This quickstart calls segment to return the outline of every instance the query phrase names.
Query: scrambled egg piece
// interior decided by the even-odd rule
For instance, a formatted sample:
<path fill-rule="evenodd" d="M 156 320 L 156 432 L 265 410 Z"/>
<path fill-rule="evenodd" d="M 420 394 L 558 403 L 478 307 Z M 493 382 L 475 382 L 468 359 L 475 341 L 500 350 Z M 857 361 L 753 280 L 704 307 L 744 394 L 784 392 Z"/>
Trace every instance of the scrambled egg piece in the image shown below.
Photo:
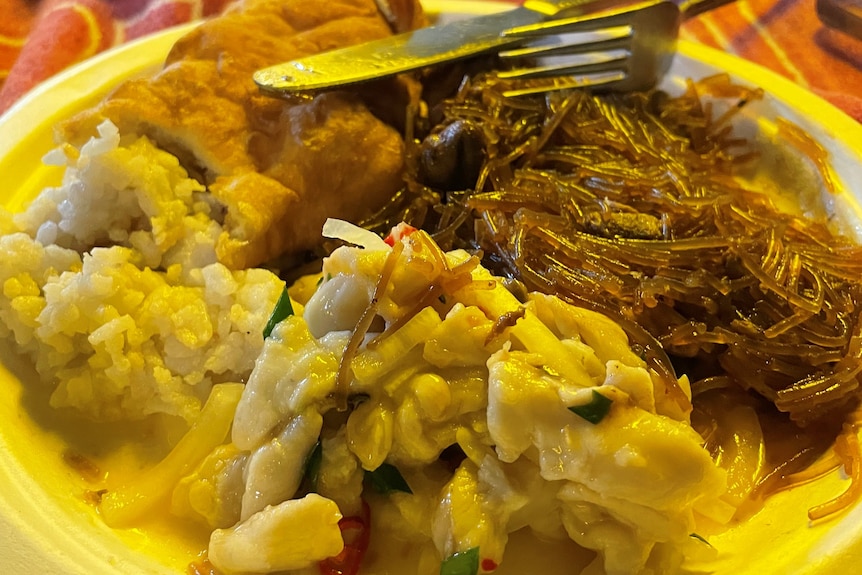
<path fill-rule="evenodd" d="M 418 560 L 417 573 L 437 573 L 441 562 L 457 553 L 479 553 L 479 573 L 490 572 L 503 561 L 508 534 L 527 527 L 546 539 L 569 539 L 598 553 L 596 568 L 612 575 L 661 572 L 679 561 L 705 513 L 715 517 L 725 490 L 725 474 L 711 459 L 685 417 L 685 406 L 672 404 L 643 360 L 631 349 L 623 329 L 602 315 L 572 306 L 552 296 L 533 294 L 522 304 L 466 252 L 443 253 L 425 233 L 415 231 L 390 247 L 371 240 L 364 248 L 342 247 L 325 260 L 321 284 L 307 302 L 295 302 L 296 314 L 281 322 L 267 341 L 237 407 L 232 434 L 231 461 L 245 458 L 241 497 L 221 498 L 231 508 L 218 511 L 235 522 L 230 531 L 215 531 L 210 542 L 210 560 L 226 572 L 273 571 L 257 561 L 226 560 L 221 550 L 248 525 L 267 532 L 307 529 L 324 538 L 339 535 L 329 511 L 319 518 L 272 511 L 316 493 L 332 502 L 345 517 L 369 503 L 372 517 L 386 523 L 387 537 L 414 544 L 418 556 L 431 552 L 437 561 Z M 196 470 L 192 480 L 214 482 L 219 469 L 210 462 Z M 311 568 L 320 557 L 313 552 L 290 569 Z M 269 534 L 258 542 L 262 554 L 271 553 Z M 378 474 L 382 469 L 394 484 L 381 488 Z M 346 399 L 346 411 L 335 409 Z"/>

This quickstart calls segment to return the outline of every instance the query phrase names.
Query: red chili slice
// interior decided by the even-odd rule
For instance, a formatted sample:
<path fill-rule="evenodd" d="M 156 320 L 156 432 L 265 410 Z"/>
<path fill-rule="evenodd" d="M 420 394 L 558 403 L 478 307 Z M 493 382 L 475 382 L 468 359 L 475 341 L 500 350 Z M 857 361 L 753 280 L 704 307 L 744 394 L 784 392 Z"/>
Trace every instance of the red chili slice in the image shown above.
<path fill-rule="evenodd" d="M 384 238 L 384 242 L 391 246 L 392 246 L 403 238 L 417 231 L 417 228 L 403 222 L 401 222 L 391 229 L 388 235 Z"/>
<path fill-rule="evenodd" d="M 319 568 L 321 575 L 358 575 L 360 566 L 365 553 L 368 548 L 370 537 L 370 509 L 367 503 L 362 501 L 362 516 L 352 516 L 343 518 L 338 522 L 345 544 L 343 550 L 336 556 L 324 560 L 319 563 Z"/>
<path fill-rule="evenodd" d="M 187 570 L 187 575 L 221 575 L 209 561 L 208 559 L 200 559 L 189 564 Z"/>

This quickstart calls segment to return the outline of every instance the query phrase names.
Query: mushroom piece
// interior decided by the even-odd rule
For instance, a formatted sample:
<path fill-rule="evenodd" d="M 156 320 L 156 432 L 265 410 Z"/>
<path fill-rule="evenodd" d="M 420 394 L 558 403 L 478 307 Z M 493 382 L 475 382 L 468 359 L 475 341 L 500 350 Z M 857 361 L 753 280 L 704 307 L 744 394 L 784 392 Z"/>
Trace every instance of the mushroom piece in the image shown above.
<path fill-rule="evenodd" d="M 485 138 L 482 129 L 476 125 L 462 120 L 458 120 L 448 125 L 440 131 L 431 134 L 424 139 L 421 145 L 419 159 L 419 179 L 428 185 L 446 191 L 457 191 L 471 188 L 475 185 L 483 163 L 486 150 Z"/>

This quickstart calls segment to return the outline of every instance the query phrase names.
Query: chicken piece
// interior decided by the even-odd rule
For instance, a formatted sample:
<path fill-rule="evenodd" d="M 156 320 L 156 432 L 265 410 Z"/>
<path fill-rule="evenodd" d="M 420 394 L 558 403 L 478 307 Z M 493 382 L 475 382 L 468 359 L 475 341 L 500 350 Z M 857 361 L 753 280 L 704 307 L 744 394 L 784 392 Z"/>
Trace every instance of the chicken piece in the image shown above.
<path fill-rule="evenodd" d="M 257 448 L 250 456 L 244 474 L 246 481 L 242 502 L 241 517 L 243 521 L 269 506 L 274 505 L 293 497 L 301 482 L 304 471 L 304 463 L 314 448 L 322 427 L 322 417 L 316 410 L 311 409 L 293 418 L 277 436 Z"/>
<path fill-rule="evenodd" d="M 227 528 L 237 523 L 241 517 L 241 507 L 245 484 L 243 476 L 250 454 L 239 450 L 232 444 L 224 444 L 215 448 L 192 473 L 182 478 L 173 490 L 171 498 L 171 511 L 173 515 L 205 523 L 212 529 Z"/>
<path fill-rule="evenodd" d="M 97 133 L 97 126 L 107 119 L 116 125 L 121 135 L 144 135 L 156 142 L 159 147 L 176 155 L 187 170 L 205 184 L 210 184 L 218 175 L 253 169 L 253 163 L 246 146 L 248 122 L 244 101 L 239 94 L 229 94 L 215 61 L 191 60 L 167 67 L 154 77 L 136 79 L 123 83 L 105 100 L 96 107 L 82 112 L 61 125 L 56 139 L 79 147 Z"/>
<path fill-rule="evenodd" d="M 291 499 L 265 509 L 255 514 L 250 518 L 228 529 L 216 529 L 211 535 L 208 549 L 209 559 L 218 570 L 228 574 L 239 573 L 268 573 L 312 567 L 318 561 L 337 555 L 343 548 L 344 544 L 338 523 L 342 516 L 335 503 L 316 494 L 310 494 L 301 499 Z"/>
<path fill-rule="evenodd" d="M 373 0 L 246 0 L 224 15 L 202 24 L 177 42 L 166 59 L 163 70 L 153 77 L 126 81 L 97 106 L 73 117 L 58 128 L 56 140 L 79 147 L 96 133 L 96 127 L 106 119 L 116 124 L 122 135 L 146 135 L 161 148 L 177 156 L 185 168 L 205 185 L 224 209 L 223 231 L 217 246 L 218 260 L 232 268 L 244 268 L 309 249 L 319 242 L 319 232 L 326 217 L 358 220 L 374 211 L 400 187 L 405 151 L 399 133 L 372 114 L 358 94 L 324 94 L 311 101 L 284 101 L 261 95 L 251 77 L 255 70 L 294 58 L 390 35 L 390 26 Z M 411 0 L 411 23 L 420 24 L 422 11 L 417 0 Z"/>
<path fill-rule="evenodd" d="M 421 10 L 416 10 L 417 4 L 411 0 L 376 0 L 378 7 L 390 25 L 393 31 L 397 33 L 405 32 L 423 25 L 424 16 Z"/>

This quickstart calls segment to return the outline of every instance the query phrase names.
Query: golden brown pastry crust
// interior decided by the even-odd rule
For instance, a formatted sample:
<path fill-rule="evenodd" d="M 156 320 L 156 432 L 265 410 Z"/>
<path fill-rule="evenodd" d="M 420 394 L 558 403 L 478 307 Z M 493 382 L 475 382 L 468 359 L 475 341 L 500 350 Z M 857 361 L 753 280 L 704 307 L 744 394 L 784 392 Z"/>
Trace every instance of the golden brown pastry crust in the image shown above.
<path fill-rule="evenodd" d="M 322 223 L 328 216 L 354 220 L 370 213 L 400 188 L 405 149 L 400 134 L 370 113 L 357 97 L 344 93 L 323 95 L 309 103 L 292 103 L 260 95 L 251 74 L 260 68 L 310 54 L 390 35 L 390 28 L 373 0 L 246 0 L 225 14 L 201 25 L 178 41 L 166 59 L 165 67 L 155 77 L 127 81 L 96 107 L 79 114 L 59 127 L 58 141 L 79 146 L 96 133 L 95 127 L 107 118 L 116 123 L 122 135 L 147 135 L 163 148 L 177 155 L 192 175 L 200 179 L 225 209 L 224 231 L 216 246 L 219 260 L 235 269 L 256 265 L 284 254 L 308 249 L 318 242 Z M 413 21 L 420 22 L 421 8 L 416 0 L 411 0 Z"/>

